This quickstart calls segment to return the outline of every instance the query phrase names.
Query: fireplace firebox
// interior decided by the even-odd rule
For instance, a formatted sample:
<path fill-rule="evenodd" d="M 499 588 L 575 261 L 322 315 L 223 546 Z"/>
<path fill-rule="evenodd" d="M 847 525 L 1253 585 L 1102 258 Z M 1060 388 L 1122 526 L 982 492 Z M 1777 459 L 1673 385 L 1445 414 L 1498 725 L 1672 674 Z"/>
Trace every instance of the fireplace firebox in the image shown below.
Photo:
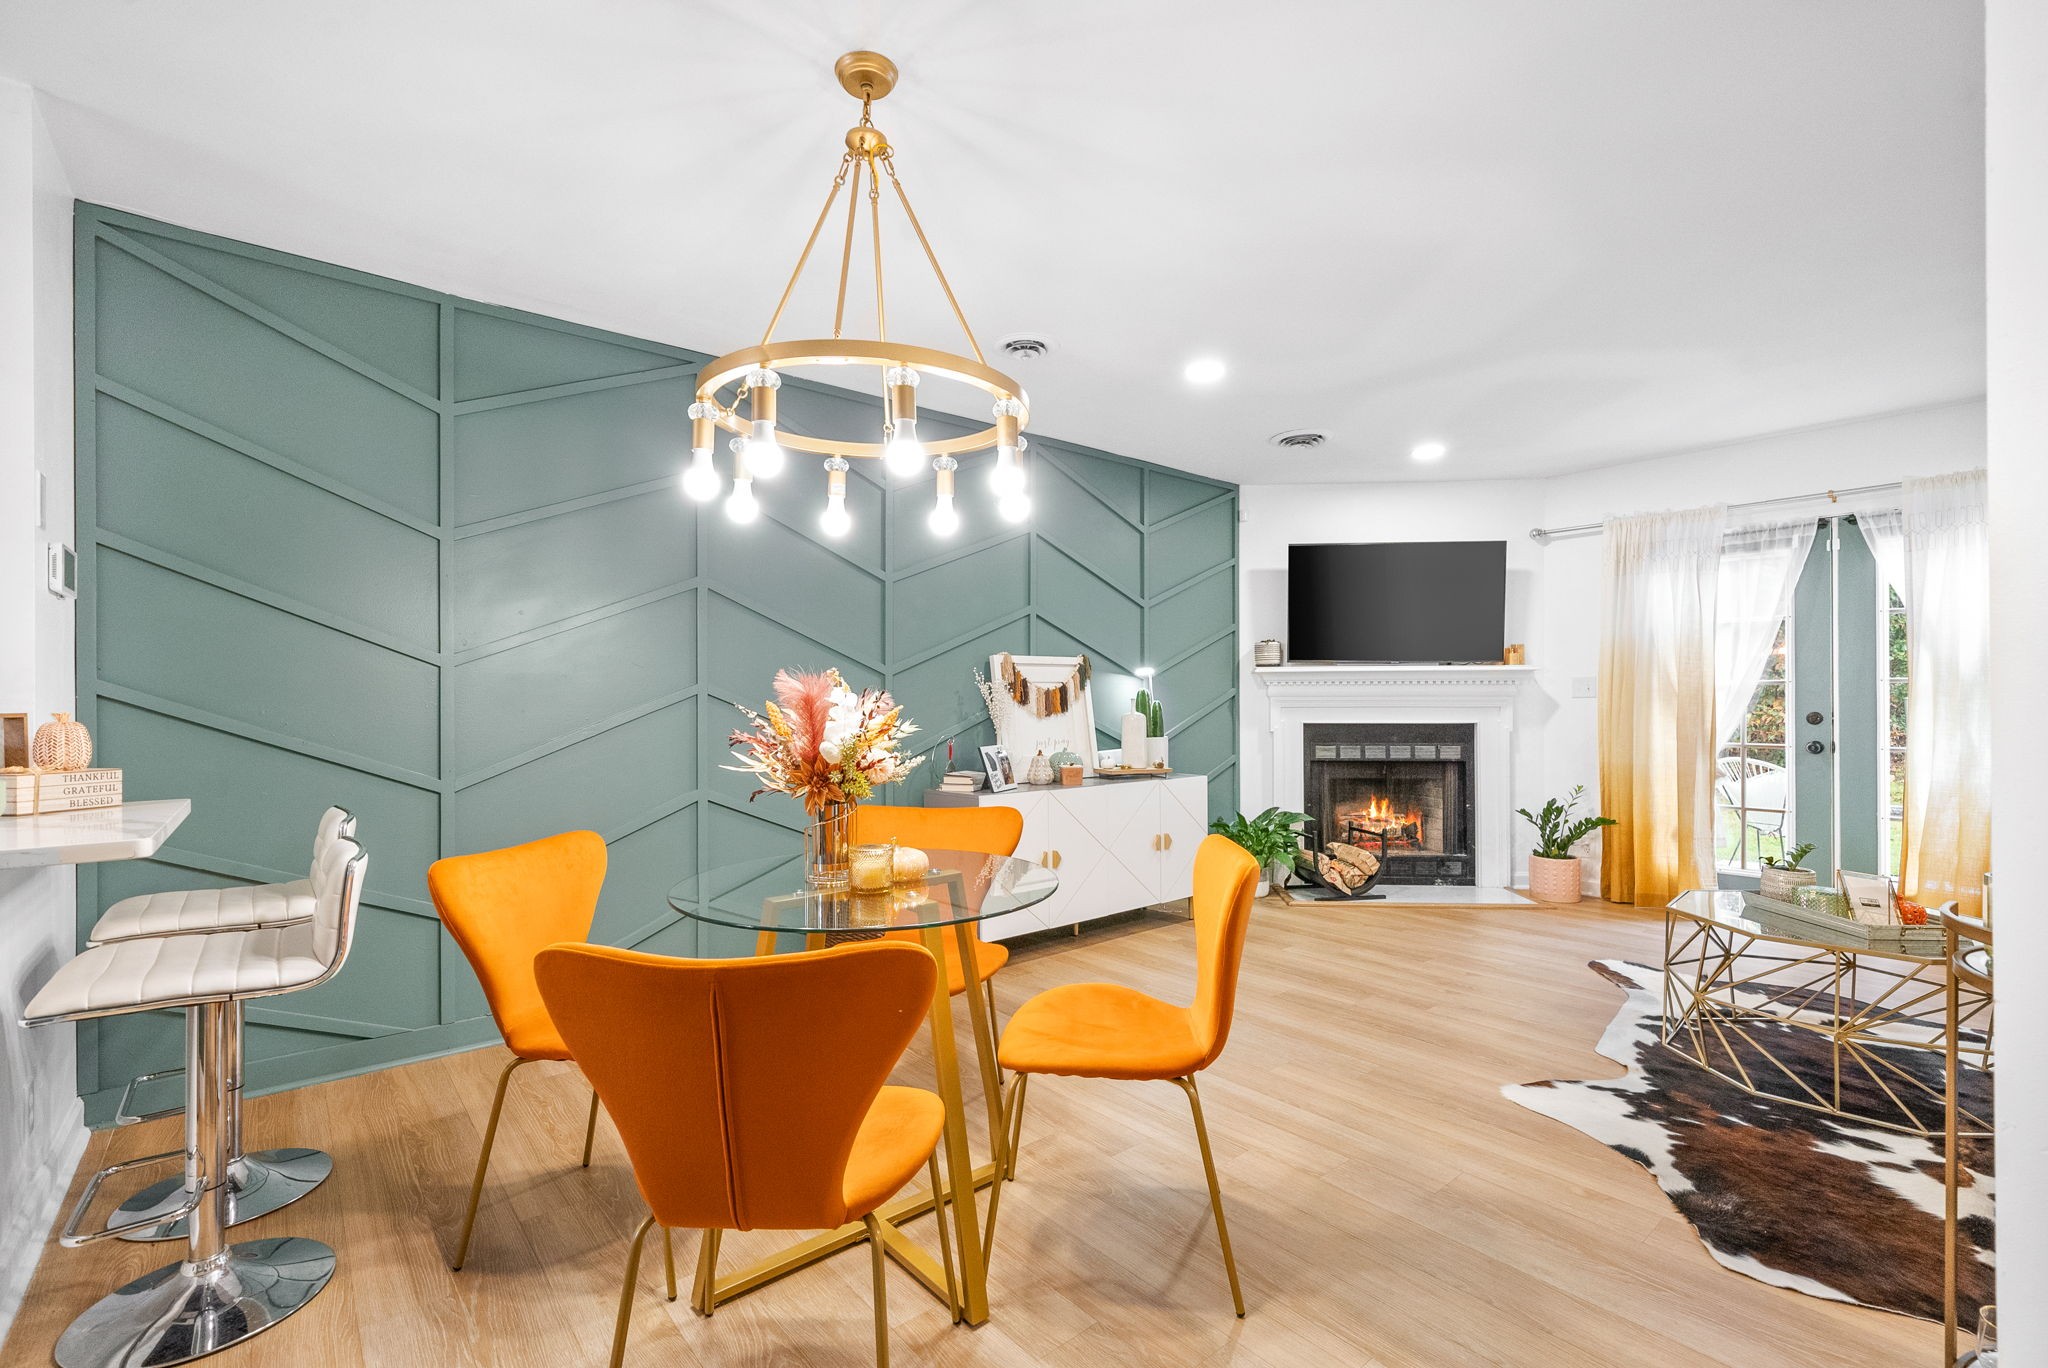
<path fill-rule="evenodd" d="M 1311 850 L 1339 842 L 1385 852 L 1380 881 L 1391 884 L 1475 885 L 1472 764 L 1476 728 L 1469 724 L 1307 724 L 1304 729 L 1304 806 L 1313 822 L 1308 834 Z"/>

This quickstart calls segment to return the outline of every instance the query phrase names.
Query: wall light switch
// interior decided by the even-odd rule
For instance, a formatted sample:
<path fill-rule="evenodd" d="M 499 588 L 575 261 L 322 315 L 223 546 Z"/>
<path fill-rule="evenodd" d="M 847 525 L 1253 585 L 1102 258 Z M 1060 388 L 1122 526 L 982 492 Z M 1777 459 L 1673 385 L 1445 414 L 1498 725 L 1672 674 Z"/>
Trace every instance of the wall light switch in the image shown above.
<path fill-rule="evenodd" d="M 1572 680 L 1571 697 L 1575 699 L 1592 699 L 1597 697 L 1597 677 L 1576 677 Z"/>

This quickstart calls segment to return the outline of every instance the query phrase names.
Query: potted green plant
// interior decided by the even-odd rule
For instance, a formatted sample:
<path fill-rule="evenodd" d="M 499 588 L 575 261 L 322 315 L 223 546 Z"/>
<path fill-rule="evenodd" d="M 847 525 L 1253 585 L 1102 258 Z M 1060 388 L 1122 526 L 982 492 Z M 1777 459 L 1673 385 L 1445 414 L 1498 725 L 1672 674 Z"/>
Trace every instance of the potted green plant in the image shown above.
<path fill-rule="evenodd" d="M 1298 828 L 1309 819 L 1308 814 L 1271 807 L 1249 819 L 1241 813 L 1231 819 L 1214 819 L 1209 830 L 1235 842 L 1253 856 L 1262 872 L 1270 876 L 1258 886 L 1258 894 L 1264 897 L 1276 879 L 1283 887 L 1300 846 Z"/>
<path fill-rule="evenodd" d="M 1552 797 L 1535 814 L 1523 807 L 1517 812 L 1537 828 L 1538 845 L 1529 855 L 1529 888 L 1531 897 L 1543 903 L 1573 903 L 1581 900 L 1581 861 L 1570 853 L 1574 846 L 1597 829 L 1618 824 L 1607 816 L 1578 816 L 1576 810 L 1584 795 L 1584 785 L 1577 785 L 1562 801 Z"/>
<path fill-rule="evenodd" d="M 1148 750 L 1146 762 L 1154 768 L 1166 768 L 1168 764 L 1168 741 L 1165 729 L 1163 704 L 1155 697 L 1150 700 L 1148 716 Z"/>
<path fill-rule="evenodd" d="M 1817 848 L 1814 842 L 1806 842 L 1786 850 L 1778 857 L 1762 856 L 1763 869 L 1760 880 L 1760 892 L 1764 897 L 1789 903 L 1797 900 L 1797 889 L 1817 885 L 1817 872 L 1803 867 L 1803 861 Z"/>

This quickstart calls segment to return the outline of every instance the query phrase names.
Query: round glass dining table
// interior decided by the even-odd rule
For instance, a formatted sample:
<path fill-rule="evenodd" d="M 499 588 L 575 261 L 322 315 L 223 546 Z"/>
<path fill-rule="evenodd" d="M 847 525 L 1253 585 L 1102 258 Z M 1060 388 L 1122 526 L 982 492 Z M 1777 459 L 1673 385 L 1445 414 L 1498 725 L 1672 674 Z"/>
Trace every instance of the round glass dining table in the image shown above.
<path fill-rule="evenodd" d="M 1028 861 L 985 853 L 926 848 L 928 872 L 884 891 L 822 890 L 803 887 L 800 861 L 784 860 L 722 867 L 679 882 L 668 892 L 669 905 L 685 918 L 707 924 L 756 932 L 756 955 L 772 955 L 799 936 L 805 950 L 897 932 L 911 932 L 941 965 L 930 1009 L 933 1060 L 946 1119 L 942 1143 L 958 1277 L 898 1231 L 898 1224 L 931 1211 L 934 1196 L 900 1196 L 879 1211 L 885 1252 L 970 1325 L 988 1320 L 987 1278 L 977 1194 L 1008 1169 L 1003 1104 L 994 1086 L 985 1086 L 990 1161 L 977 1168 L 972 1160 L 948 984 L 946 939 L 952 938 L 955 964 L 966 967 L 971 1032 L 984 1080 L 997 1078 L 991 1007 L 972 978 L 976 922 L 1042 903 L 1058 890 L 1055 871 Z M 856 1221 L 721 1276 L 711 1246 L 709 1267 L 700 1266 L 700 1302 L 713 1306 L 867 1239 L 866 1226 Z"/>

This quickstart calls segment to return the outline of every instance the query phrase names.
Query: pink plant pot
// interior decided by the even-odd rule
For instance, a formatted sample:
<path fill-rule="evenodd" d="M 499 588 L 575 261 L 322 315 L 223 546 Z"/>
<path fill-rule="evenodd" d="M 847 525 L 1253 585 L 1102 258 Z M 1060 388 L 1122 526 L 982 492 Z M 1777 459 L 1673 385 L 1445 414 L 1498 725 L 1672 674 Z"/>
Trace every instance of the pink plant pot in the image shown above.
<path fill-rule="evenodd" d="M 1531 854 L 1528 863 L 1530 896 L 1541 903 L 1575 903 L 1581 900 L 1581 861 L 1576 857 L 1552 860 Z"/>

